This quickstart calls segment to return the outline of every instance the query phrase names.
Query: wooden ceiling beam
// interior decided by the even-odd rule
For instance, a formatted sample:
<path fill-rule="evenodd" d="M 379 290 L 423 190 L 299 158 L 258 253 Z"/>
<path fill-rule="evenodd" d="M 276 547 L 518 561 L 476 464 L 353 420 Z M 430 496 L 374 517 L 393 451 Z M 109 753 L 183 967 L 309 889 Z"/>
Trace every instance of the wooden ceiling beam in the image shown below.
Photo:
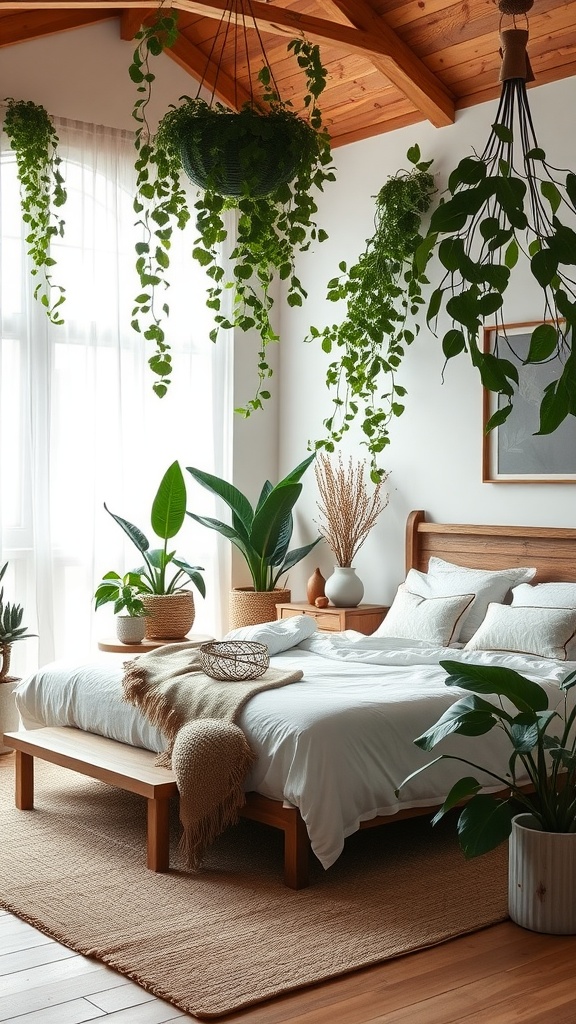
<path fill-rule="evenodd" d="M 319 0 L 323 8 L 329 13 L 337 11 L 344 15 L 355 28 L 368 32 L 381 39 L 390 50 L 390 60 L 373 54 L 370 58 L 372 65 L 392 82 L 436 128 L 455 123 L 455 106 L 453 97 L 446 103 L 447 93 L 445 88 L 404 42 L 397 35 L 374 10 L 366 0 Z"/>
<path fill-rule="evenodd" d="M 150 16 L 150 10 L 142 8 L 138 8 L 133 10 L 122 10 L 120 18 L 120 36 L 122 40 L 131 41 L 140 29 L 146 18 Z"/>
<path fill-rule="evenodd" d="M 271 7 L 260 0 L 252 0 L 251 13 L 260 29 L 274 34 L 304 36 L 316 42 L 343 48 L 349 51 L 362 53 L 370 59 L 378 58 L 383 73 L 403 91 L 434 124 L 448 124 L 454 121 L 454 103 L 451 95 L 428 69 L 400 39 L 381 20 L 364 0 L 342 0 L 346 5 L 345 13 L 349 20 L 361 17 L 362 23 L 371 24 L 368 29 L 350 27 L 283 8 Z M 158 0 L 125 0 L 120 4 L 106 0 L 0 0 L 0 9 L 24 10 L 29 9 L 108 9 L 120 14 L 121 10 L 154 9 L 158 8 Z M 227 0 L 172 0 L 172 7 L 186 12 L 219 20 L 227 8 Z"/>

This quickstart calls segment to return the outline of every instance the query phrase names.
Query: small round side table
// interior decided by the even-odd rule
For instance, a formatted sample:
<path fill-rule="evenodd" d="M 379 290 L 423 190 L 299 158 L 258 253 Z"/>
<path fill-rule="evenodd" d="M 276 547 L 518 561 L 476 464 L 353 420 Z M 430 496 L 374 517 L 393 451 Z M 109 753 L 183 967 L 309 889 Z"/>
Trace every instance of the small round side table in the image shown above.
<path fill-rule="evenodd" d="M 114 653 L 144 653 L 165 645 L 176 643 L 187 643 L 194 647 L 198 647 L 205 643 L 212 642 L 215 638 L 209 635 L 197 634 L 191 634 L 179 640 L 151 640 L 145 639 L 141 642 L 137 644 L 123 643 L 114 638 L 105 638 L 98 641 L 98 649 L 105 652 Z"/>

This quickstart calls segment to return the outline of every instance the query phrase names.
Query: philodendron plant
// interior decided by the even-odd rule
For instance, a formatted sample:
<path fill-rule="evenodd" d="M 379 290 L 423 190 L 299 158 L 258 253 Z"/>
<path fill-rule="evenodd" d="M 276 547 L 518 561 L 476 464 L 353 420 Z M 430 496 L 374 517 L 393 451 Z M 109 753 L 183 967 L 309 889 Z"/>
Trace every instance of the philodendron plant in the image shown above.
<path fill-rule="evenodd" d="M 471 664 L 455 661 L 441 661 L 441 665 L 449 675 L 445 684 L 469 691 L 469 695 L 457 700 L 433 726 L 413 742 L 424 751 L 432 750 L 449 735 L 457 734 L 470 738 L 471 758 L 444 753 L 408 777 L 403 785 L 441 760 L 458 761 L 490 777 L 508 793 L 504 796 L 481 793 L 482 785 L 474 775 L 466 775 L 454 784 L 443 805 L 432 820 L 435 824 L 450 810 L 466 800 L 458 820 L 458 841 L 466 857 L 471 858 L 492 850 L 510 837 L 513 816 L 523 810 L 532 814 L 544 831 L 559 833 L 576 832 L 576 705 L 570 694 L 576 683 L 576 672 L 569 673 L 559 685 L 558 704 L 551 708 L 547 693 L 540 685 L 510 668 Z M 510 752 L 507 774 L 502 775 L 473 761 L 473 739 L 496 728 L 506 737 Z M 523 788 L 526 778 L 534 791 Z"/>
<path fill-rule="evenodd" d="M 22 606 L 4 600 L 4 590 L 3 586 L 0 590 L 0 682 L 5 681 L 9 670 L 12 645 L 16 642 L 36 635 L 29 632 L 27 627 L 22 625 L 22 621 L 24 613 Z M 0 569 L 0 582 L 3 578 L 9 563 L 7 561 Z"/>

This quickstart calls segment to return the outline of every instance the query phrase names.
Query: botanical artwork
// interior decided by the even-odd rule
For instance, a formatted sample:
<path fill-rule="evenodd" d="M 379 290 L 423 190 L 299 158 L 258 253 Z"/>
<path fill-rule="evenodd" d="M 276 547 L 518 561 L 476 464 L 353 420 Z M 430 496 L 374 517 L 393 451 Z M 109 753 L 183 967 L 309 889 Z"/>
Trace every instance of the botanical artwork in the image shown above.
<path fill-rule="evenodd" d="M 556 354 L 541 363 L 526 363 L 534 323 L 497 329 L 488 328 L 485 332 L 485 352 L 495 352 L 505 333 L 507 357 L 517 369 L 519 381 L 512 412 L 504 422 L 485 436 L 483 479 L 488 482 L 576 482 L 576 423 L 573 417 L 566 418 L 553 433 L 539 435 L 540 409 L 546 390 L 561 375 L 564 362 L 563 354 Z M 484 392 L 484 427 L 495 411 L 503 406 L 506 401 L 505 396 Z"/>

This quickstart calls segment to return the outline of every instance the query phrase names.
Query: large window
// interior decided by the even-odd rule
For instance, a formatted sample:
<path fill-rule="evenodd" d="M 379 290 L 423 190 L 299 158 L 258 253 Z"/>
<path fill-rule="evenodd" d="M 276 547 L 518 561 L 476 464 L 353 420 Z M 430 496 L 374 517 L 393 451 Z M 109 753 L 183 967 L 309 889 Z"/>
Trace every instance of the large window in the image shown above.
<path fill-rule="evenodd" d="M 25 621 L 39 637 L 14 646 L 12 663 L 17 674 L 58 657 L 89 657 L 96 649 L 96 639 L 113 631 L 112 613 L 93 611 L 93 591 L 102 574 L 110 569 L 121 571 L 137 565 L 140 557 L 102 507 L 105 502 L 112 510 L 139 526 L 152 542 L 150 506 L 162 474 L 175 459 L 225 475 L 229 408 L 225 351 L 210 342 L 203 271 L 192 261 L 193 224 L 173 243 L 168 329 L 175 367 L 173 383 L 163 400 L 153 395 L 147 343 L 130 326 L 133 299 L 140 287 L 134 270 L 135 216 L 132 209 L 134 148 L 130 134 L 74 122 L 56 121 L 68 196 L 64 209 L 65 235 L 54 244 L 54 282 L 65 287 L 64 326 L 51 326 L 41 305 L 32 298 L 35 281 L 29 275 L 13 153 L 3 138 L 0 169 L 2 300 L 2 343 L 0 355 L 0 513 L 2 562 L 10 560 L 4 591 L 25 607 Z M 219 610 L 215 534 L 187 520 L 174 545 L 179 555 L 206 568 L 207 600 L 196 600 L 196 628 L 203 632 L 219 631 Z M 190 480 L 191 510 L 213 514 L 211 502 Z"/>

